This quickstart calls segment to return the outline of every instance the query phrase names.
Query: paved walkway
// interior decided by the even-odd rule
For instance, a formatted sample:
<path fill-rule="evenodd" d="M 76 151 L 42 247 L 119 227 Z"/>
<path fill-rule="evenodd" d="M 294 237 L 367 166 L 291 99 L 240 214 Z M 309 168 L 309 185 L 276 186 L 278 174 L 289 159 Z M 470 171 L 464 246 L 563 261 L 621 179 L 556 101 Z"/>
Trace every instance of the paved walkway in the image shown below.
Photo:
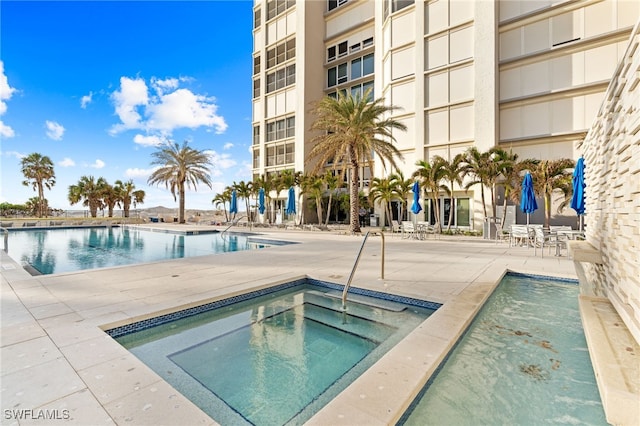
<path fill-rule="evenodd" d="M 349 274 L 362 238 L 329 232 L 267 230 L 257 229 L 264 237 L 302 243 L 256 250 L 130 266 L 44 276 L 30 276 L 2 252 L 1 309 L 1 343 L 2 379 L 1 392 L 2 424 L 18 424 L 13 415 L 7 416 L 7 410 L 33 410 L 33 415 L 56 413 L 68 417 L 72 424 L 132 424 L 139 425 L 212 424 L 216 423 L 101 330 L 199 304 L 232 294 L 287 281 L 302 276 L 344 284 Z M 575 278 L 573 263 L 567 257 L 535 256 L 531 249 L 477 239 L 404 240 L 397 236 L 386 237 L 385 280 L 380 279 L 380 236 L 372 236 L 367 243 L 352 286 L 379 290 L 444 303 L 440 309 L 312 419 L 309 424 L 392 424 L 404 410 L 449 350 L 506 271 Z M 19 424 L 44 424 L 40 418 Z M 181 225 L 158 224 L 179 229 Z"/>

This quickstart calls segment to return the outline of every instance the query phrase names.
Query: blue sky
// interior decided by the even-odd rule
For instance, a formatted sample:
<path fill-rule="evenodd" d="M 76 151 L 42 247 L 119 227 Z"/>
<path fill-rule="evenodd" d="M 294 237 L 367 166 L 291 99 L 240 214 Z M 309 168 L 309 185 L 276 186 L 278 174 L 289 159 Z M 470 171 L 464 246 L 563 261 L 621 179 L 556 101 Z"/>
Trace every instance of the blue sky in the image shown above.
<path fill-rule="evenodd" d="M 186 208 L 212 209 L 211 199 L 234 181 L 250 180 L 252 36 L 252 1 L 43 1 L 1 1 L 0 5 L 0 154 L 1 168 L 0 201 L 21 204 L 37 194 L 31 187 L 21 185 L 20 158 L 35 152 L 49 156 L 55 165 L 56 183 L 52 190 L 44 190 L 51 207 L 66 209 L 83 209 L 80 203 L 72 206 L 67 202 L 68 188 L 85 175 L 105 178 L 109 183 L 132 178 L 137 188 L 147 192 L 143 207 L 178 207 L 170 192 L 162 186 L 148 186 L 146 182 L 151 170 L 151 154 L 163 140 L 189 141 L 190 146 L 211 153 L 213 190 L 201 184 L 196 192 L 188 191 L 186 198 Z"/>

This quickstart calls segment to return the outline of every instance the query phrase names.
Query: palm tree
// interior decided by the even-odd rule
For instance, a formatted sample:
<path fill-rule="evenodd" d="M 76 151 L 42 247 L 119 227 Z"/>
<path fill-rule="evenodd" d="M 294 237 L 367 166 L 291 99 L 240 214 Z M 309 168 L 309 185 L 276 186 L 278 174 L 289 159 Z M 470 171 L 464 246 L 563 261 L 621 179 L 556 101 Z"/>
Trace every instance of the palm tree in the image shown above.
<path fill-rule="evenodd" d="M 223 192 L 218 194 L 213 198 L 212 203 L 219 208 L 221 204 L 224 210 L 225 218 L 225 222 L 229 221 L 228 211 L 225 204 L 231 201 L 231 190 L 228 186 Z"/>
<path fill-rule="evenodd" d="M 324 176 L 324 180 L 328 193 L 327 213 L 326 215 L 325 226 L 327 226 L 330 218 L 333 196 L 337 189 L 341 187 L 343 180 L 334 174 L 331 170 L 327 170 Z"/>
<path fill-rule="evenodd" d="M 265 209 L 267 212 L 268 221 L 272 221 L 271 214 L 272 212 L 270 207 L 271 205 L 271 191 L 275 190 L 275 181 L 271 175 L 262 175 L 254 179 L 253 185 L 255 189 L 259 191 L 260 188 L 264 189 L 265 197 Z"/>
<path fill-rule="evenodd" d="M 571 159 L 568 158 L 555 160 L 541 160 L 531 172 L 534 184 L 534 189 L 537 195 L 544 198 L 545 218 L 545 227 L 549 226 L 551 211 L 551 196 L 554 191 L 560 191 L 565 198 L 570 194 L 572 175 L 571 169 L 575 167 L 575 162 Z"/>
<path fill-rule="evenodd" d="M 151 175 L 148 179 L 149 184 L 155 184 L 164 183 L 166 188 L 170 188 L 172 195 L 176 201 L 176 192 L 179 199 L 179 223 L 185 223 L 185 186 L 190 187 L 197 191 L 197 183 L 203 183 L 211 188 L 211 181 L 209 171 L 210 158 L 208 154 L 203 151 L 192 148 L 188 146 L 188 142 L 184 141 L 181 147 L 178 143 L 170 143 L 158 148 L 158 151 L 152 153 L 153 160 L 150 165 L 160 166 Z"/>
<path fill-rule="evenodd" d="M 111 185 L 106 182 L 103 191 L 102 198 L 104 206 L 108 207 L 108 217 L 113 217 L 113 212 L 115 205 L 121 206 L 119 205 L 122 200 L 122 196 L 118 188 Z"/>
<path fill-rule="evenodd" d="M 316 211 L 318 219 L 318 224 L 322 226 L 323 220 L 323 213 L 322 200 L 325 189 L 325 184 L 324 177 L 315 175 L 308 175 L 302 179 L 300 187 L 305 189 L 308 194 L 312 197 L 316 207 Z"/>
<path fill-rule="evenodd" d="M 502 169 L 502 179 L 497 183 L 504 188 L 503 213 L 501 220 L 501 226 L 504 227 L 505 223 L 507 207 L 507 201 L 510 199 L 513 203 L 518 203 L 520 198 L 522 179 L 522 172 L 527 169 L 535 168 L 539 160 L 531 159 L 519 160 L 518 155 L 510 151 L 507 153 L 505 152 L 504 162 Z"/>
<path fill-rule="evenodd" d="M 420 178 L 421 186 L 426 189 L 432 200 L 435 219 L 435 225 L 438 232 L 441 232 L 441 225 L 439 207 L 439 194 L 441 190 L 446 191 L 446 186 L 442 185 L 441 182 L 444 177 L 444 165 L 443 158 L 435 155 L 430 162 L 423 160 L 416 161 L 416 166 L 420 167 L 413 174 L 413 178 Z"/>
<path fill-rule="evenodd" d="M 36 211 L 38 217 L 42 217 L 46 215 L 45 205 L 46 201 L 44 197 L 44 187 L 50 190 L 55 184 L 55 175 L 53 163 L 48 156 L 43 156 L 38 153 L 33 153 L 21 159 L 21 171 L 25 178 L 22 183 L 25 187 L 31 185 L 38 193 L 38 207 Z"/>
<path fill-rule="evenodd" d="M 399 198 L 397 176 L 392 175 L 387 178 L 380 178 L 374 177 L 372 180 L 369 195 L 370 199 L 375 202 L 377 201 L 381 202 L 383 209 L 388 220 L 389 226 L 393 229 L 392 218 L 390 207 L 391 202 Z"/>
<path fill-rule="evenodd" d="M 133 203 L 134 209 L 138 204 L 142 204 L 144 201 L 145 194 L 144 190 L 135 190 L 135 185 L 132 180 L 123 183 L 122 181 L 118 180 L 115 183 L 115 187 L 119 190 L 121 198 L 124 215 L 125 218 L 128 218 L 130 214 L 130 207 Z"/>
<path fill-rule="evenodd" d="M 465 158 L 462 173 L 463 178 L 471 176 L 472 180 L 465 185 L 465 190 L 467 190 L 478 183 L 480 186 L 484 217 L 485 219 L 489 217 L 487 212 L 485 194 L 485 188 L 488 184 L 489 178 L 490 168 L 489 164 L 490 160 L 490 155 L 487 151 L 482 153 L 475 147 L 470 147 L 465 153 Z"/>
<path fill-rule="evenodd" d="M 390 116 L 397 107 L 384 104 L 383 97 L 369 102 L 371 91 L 369 90 L 363 95 L 352 96 L 350 92 L 344 93 L 340 90 L 336 98 L 326 96 L 315 105 L 313 112 L 317 118 L 312 124 L 311 129 L 323 132 L 317 136 L 311 140 L 314 144 L 306 161 L 316 161 L 316 172 L 323 168 L 331 159 L 336 164 L 344 163 L 349 168 L 350 178 L 350 232 L 360 233 L 358 196 L 360 180 L 359 170 L 362 163 L 373 167 L 373 158 L 374 152 L 380 159 L 384 167 L 388 161 L 396 170 L 398 168 L 394 157 L 402 158 L 401 152 L 391 143 L 396 140 L 392 133 L 392 129 L 406 130 L 406 126 Z"/>
<path fill-rule="evenodd" d="M 247 216 L 247 221 L 250 221 L 250 199 L 253 192 L 253 183 L 251 182 L 240 181 L 239 183 L 234 182 L 232 186 L 236 191 L 238 197 L 245 199 L 245 209 Z"/>
<path fill-rule="evenodd" d="M 439 156 L 435 156 L 442 165 L 442 178 L 448 184 L 444 186 L 444 188 L 450 198 L 450 208 L 453 209 L 454 203 L 454 184 L 462 185 L 462 172 L 464 168 L 463 164 L 464 162 L 464 154 L 458 154 L 450 161 L 447 160 Z M 452 221 L 454 215 L 450 212 L 447 225 L 447 231 L 451 229 Z"/>
<path fill-rule="evenodd" d="M 82 201 L 83 206 L 88 207 L 90 212 L 91 217 L 97 217 L 97 210 L 104 208 L 103 197 L 105 187 L 108 185 L 106 180 L 101 177 L 96 180 L 93 176 L 82 176 L 76 185 L 69 186 L 68 199 L 71 205 L 75 204 Z"/>
<path fill-rule="evenodd" d="M 400 209 L 398 219 L 400 221 L 404 220 L 405 207 L 412 191 L 413 181 L 412 179 L 405 179 L 404 174 L 400 171 L 396 171 L 395 175 L 391 175 L 395 178 L 397 185 L 397 190 L 400 203 Z"/>

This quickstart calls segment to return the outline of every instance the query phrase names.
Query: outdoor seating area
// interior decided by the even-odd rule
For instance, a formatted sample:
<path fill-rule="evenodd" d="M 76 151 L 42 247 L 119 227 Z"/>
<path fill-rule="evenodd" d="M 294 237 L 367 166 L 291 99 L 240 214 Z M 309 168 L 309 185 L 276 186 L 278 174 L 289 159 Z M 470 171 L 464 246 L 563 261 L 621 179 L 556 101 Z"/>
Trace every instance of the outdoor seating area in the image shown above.
<path fill-rule="evenodd" d="M 431 225 L 426 222 L 420 221 L 414 223 L 410 221 L 402 221 L 400 228 L 402 238 L 405 239 L 406 238 L 411 239 L 424 240 L 430 235 L 436 236 L 438 235 L 434 226 Z"/>
<path fill-rule="evenodd" d="M 523 247 L 534 248 L 534 255 L 536 255 L 539 248 L 541 256 L 544 257 L 544 249 L 548 247 L 548 254 L 551 255 L 551 249 L 555 248 L 555 256 L 562 256 L 562 250 L 567 251 L 567 241 L 586 238 L 584 231 L 574 230 L 569 226 L 551 226 L 545 229 L 542 224 L 534 224 L 524 225 L 517 224 L 509 226 L 509 230 L 505 230 L 496 224 L 496 234 L 495 238 L 497 243 L 501 241 L 509 241 L 509 247 Z"/>

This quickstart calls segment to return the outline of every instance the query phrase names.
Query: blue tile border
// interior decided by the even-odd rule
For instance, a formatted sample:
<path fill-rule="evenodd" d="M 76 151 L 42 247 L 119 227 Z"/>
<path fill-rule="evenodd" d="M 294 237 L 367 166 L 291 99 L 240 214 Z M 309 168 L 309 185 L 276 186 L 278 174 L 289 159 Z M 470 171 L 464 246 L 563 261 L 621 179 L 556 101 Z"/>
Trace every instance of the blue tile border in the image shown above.
<path fill-rule="evenodd" d="M 552 276 L 535 274 L 523 273 L 516 272 L 512 271 L 508 271 L 505 275 L 506 276 L 520 277 L 529 278 L 541 279 L 551 281 L 557 281 L 572 284 L 578 285 L 580 283 L 577 279 Z"/>
<path fill-rule="evenodd" d="M 167 314 L 162 315 L 106 330 L 104 331 L 113 338 L 116 338 L 128 334 L 205 312 L 279 291 L 306 284 L 309 284 L 318 287 L 341 291 L 345 286 L 310 278 L 303 278 L 293 281 L 227 298 Z M 441 304 L 408 297 L 401 296 L 369 290 L 359 288 L 351 287 L 349 291 L 354 294 L 362 295 L 428 309 L 435 310 L 442 306 Z"/>

